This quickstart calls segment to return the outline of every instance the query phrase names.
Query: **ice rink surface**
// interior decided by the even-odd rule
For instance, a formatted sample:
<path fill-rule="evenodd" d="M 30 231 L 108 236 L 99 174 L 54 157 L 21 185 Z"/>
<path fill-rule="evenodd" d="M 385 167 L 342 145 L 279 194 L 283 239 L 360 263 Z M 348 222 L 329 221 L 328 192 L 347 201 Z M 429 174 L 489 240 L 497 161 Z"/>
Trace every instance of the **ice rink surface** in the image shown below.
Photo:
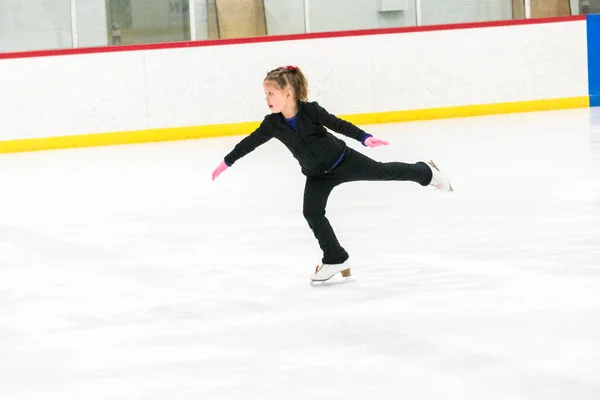
<path fill-rule="evenodd" d="M 598 400 L 600 391 L 600 109 L 569 110 L 370 126 L 362 128 L 392 143 L 385 148 L 368 149 L 344 137 L 351 146 L 380 161 L 434 160 L 451 179 L 455 192 L 449 195 L 406 182 L 356 182 L 336 187 L 330 198 L 327 214 L 342 244 L 351 255 L 354 284 L 311 288 L 308 277 L 320 260 L 320 250 L 301 213 L 304 179 L 295 160 L 282 144 L 272 139 L 211 182 L 211 171 L 242 137 L 2 155 L 0 159 L 0 396 L 3 400 L 56 399 L 116 400 L 259 399 L 459 399 Z"/>

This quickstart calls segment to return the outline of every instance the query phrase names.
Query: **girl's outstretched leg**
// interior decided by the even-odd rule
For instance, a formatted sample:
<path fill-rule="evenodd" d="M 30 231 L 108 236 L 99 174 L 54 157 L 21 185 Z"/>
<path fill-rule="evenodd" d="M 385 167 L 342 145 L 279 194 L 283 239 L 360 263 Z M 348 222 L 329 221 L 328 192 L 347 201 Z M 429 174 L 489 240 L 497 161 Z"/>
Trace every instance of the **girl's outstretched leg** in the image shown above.
<path fill-rule="evenodd" d="M 365 155 L 357 151 L 352 151 L 348 159 L 347 164 L 338 172 L 344 174 L 347 181 L 358 181 L 362 180 L 369 181 L 408 181 L 415 182 L 423 186 L 427 186 L 432 181 L 432 171 L 426 163 L 422 162 L 413 163 L 397 162 L 382 162 L 376 161 Z"/>
<path fill-rule="evenodd" d="M 337 173 L 342 176 L 343 181 L 408 181 L 415 182 L 423 186 L 431 185 L 437 188 L 435 189 L 446 191 L 453 191 L 449 181 L 439 170 L 436 165 L 432 162 L 427 163 L 423 162 L 412 163 L 396 162 L 378 162 L 357 151 L 351 151 L 346 163 L 340 166 L 341 167 Z"/>

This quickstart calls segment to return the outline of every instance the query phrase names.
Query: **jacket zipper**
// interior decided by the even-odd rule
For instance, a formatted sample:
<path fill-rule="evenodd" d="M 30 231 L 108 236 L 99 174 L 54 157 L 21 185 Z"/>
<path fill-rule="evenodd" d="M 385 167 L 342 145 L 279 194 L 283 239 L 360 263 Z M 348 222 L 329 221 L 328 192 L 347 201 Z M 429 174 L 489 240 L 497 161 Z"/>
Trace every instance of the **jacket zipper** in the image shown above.
<path fill-rule="evenodd" d="M 294 133 L 297 136 L 301 143 L 303 147 L 310 156 L 315 163 L 321 168 L 325 170 L 325 174 L 326 173 L 330 172 L 325 168 L 324 168 L 322 164 L 316 160 L 316 159 L 309 149 L 305 142 L 302 138 L 298 133 L 299 127 L 300 118 L 298 118 L 296 124 L 296 128 L 295 130 L 284 121 L 284 122 Z M 300 111 L 297 113 L 300 114 Z"/>

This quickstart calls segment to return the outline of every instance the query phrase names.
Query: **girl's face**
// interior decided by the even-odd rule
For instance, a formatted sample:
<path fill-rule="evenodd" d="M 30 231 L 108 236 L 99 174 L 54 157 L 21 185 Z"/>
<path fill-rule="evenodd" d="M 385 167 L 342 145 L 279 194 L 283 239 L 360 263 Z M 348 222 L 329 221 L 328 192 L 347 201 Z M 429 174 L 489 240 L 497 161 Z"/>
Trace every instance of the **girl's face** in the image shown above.
<path fill-rule="evenodd" d="M 288 102 L 292 100 L 291 90 L 287 89 L 281 89 L 277 87 L 274 83 L 266 80 L 263 84 L 265 95 L 265 99 L 269 108 L 273 113 L 277 113 L 282 112 L 288 103 Z"/>

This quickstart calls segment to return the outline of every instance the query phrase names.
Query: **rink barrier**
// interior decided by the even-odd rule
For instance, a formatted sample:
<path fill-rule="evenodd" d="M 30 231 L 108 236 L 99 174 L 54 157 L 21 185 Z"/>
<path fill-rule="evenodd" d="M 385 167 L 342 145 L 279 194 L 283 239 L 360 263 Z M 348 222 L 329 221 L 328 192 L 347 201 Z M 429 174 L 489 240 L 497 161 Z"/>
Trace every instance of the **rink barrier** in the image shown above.
<path fill-rule="evenodd" d="M 590 106 L 595 107 L 600 105 L 600 15 L 587 15 L 587 30 L 588 52 L 588 80 L 590 100 Z"/>
<path fill-rule="evenodd" d="M 248 135 L 260 125 L 260 121 L 254 122 L 227 124 L 221 124 L 193 127 L 185 127 L 141 130 L 137 131 L 41 138 L 12 140 L 0 142 L 0 153 L 11 153 L 33 151 L 130 144 L 197 139 L 242 135 Z M 539 100 L 438 108 L 345 115 L 338 116 L 357 125 L 362 125 L 468 117 L 526 112 L 542 111 L 589 107 L 591 102 L 589 96 L 567 98 Z"/>
<path fill-rule="evenodd" d="M 600 52 L 597 38 L 600 33 L 598 16 L 589 15 L 539 19 L 496 21 L 378 29 L 286 35 L 264 37 L 156 44 L 125 46 L 113 46 L 90 48 L 34 51 L 14 53 L 0 53 L 0 60 L 5 59 L 61 56 L 68 55 L 195 47 L 311 39 L 333 38 L 411 32 L 416 32 L 540 24 L 570 21 L 587 20 L 588 56 L 597 64 L 589 65 L 590 85 L 590 96 L 585 96 L 471 105 L 449 106 L 434 108 L 354 114 L 340 114 L 339 116 L 355 124 L 363 125 L 437 119 L 482 116 L 488 115 L 588 107 L 597 103 L 600 96 Z M 209 125 L 147 129 L 102 133 L 95 133 L 8 140 L 0 141 L 0 153 L 10 153 L 43 150 L 88 147 L 206 138 L 240 135 L 247 135 L 259 126 L 260 121 L 252 122 L 224 123 Z"/>

